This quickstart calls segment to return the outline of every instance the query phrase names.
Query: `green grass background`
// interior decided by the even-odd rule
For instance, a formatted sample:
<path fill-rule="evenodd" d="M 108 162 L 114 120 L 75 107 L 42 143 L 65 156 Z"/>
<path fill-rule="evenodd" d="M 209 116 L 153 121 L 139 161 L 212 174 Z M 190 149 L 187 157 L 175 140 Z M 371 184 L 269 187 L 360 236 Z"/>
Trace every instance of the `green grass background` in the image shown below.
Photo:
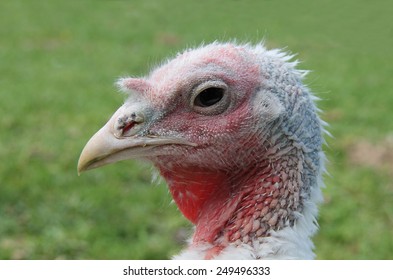
<path fill-rule="evenodd" d="M 164 183 L 151 183 L 151 168 L 149 164 L 133 161 L 123 162 L 77 176 L 76 165 L 81 150 L 88 139 L 108 118 L 125 98 L 117 93 L 113 83 L 117 77 L 127 75 L 142 75 L 163 59 L 184 48 L 218 40 L 232 40 L 258 42 L 264 38 L 269 48 L 284 47 L 297 54 L 302 68 L 313 70 L 306 80 L 308 84 L 323 100 L 318 104 L 323 110 L 322 116 L 330 125 L 327 151 L 330 175 L 326 177 L 325 201 L 320 210 L 320 231 L 314 239 L 319 259 L 393 259 L 393 159 L 385 159 L 375 166 L 351 161 L 351 148 L 364 140 L 377 148 L 393 136 L 393 26 L 392 21 L 393 2 L 388 0 L 372 1 L 363 0 L 323 1 L 183 1 L 179 0 L 167 1 L 17 1 L 5 0 L 0 3 L 0 259 L 166 259 L 180 250 L 191 228 L 173 204 Z"/>

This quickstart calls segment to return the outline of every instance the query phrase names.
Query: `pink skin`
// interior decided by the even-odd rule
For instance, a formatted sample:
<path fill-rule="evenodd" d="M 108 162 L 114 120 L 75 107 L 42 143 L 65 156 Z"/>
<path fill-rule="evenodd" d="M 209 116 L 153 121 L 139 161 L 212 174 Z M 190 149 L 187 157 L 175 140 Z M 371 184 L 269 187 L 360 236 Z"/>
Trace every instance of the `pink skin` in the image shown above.
<path fill-rule="evenodd" d="M 245 134 L 246 128 L 254 121 L 250 109 L 251 98 L 260 82 L 259 68 L 239 49 L 233 47 L 220 49 L 191 58 L 186 53 L 153 73 L 148 80 L 136 79 L 131 79 L 125 82 L 125 87 L 139 92 L 157 108 L 172 108 L 170 112 L 162 119 L 151 127 L 150 131 L 161 135 L 173 131 L 190 141 L 197 144 L 196 148 L 186 148 L 188 153 L 192 153 L 196 156 L 188 160 L 184 157 L 185 151 L 178 147 L 174 149 L 167 147 L 169 155 L 151 158 L 158 168 L 168 183 L 170 191 L 179 208 L 186 218 L 196 225 L 196 229 L 192 243 L 207 242 L 217 245 L 214 250 L 207 253 L 206 258 L 210 258 L 217 254 L 229 243 L 239 238 L 239 234 L 231 223 L 235 212 L 237 216 L 243 210 L 238 207 L 246 207 L 241 202 L 245 195 L 250 195 L 254 186 L 258 184 L 259 177 L 254 174 L 258 170 L 263 170 L 267 166 L 255 166 L 254 158 L 243 156 L 244 167 L 240 169 L 235 164 L 236 160 L 229 160 L 243 157 L 239 152 L 246 150 L 258 152 L 259 139 L 254 135 Z M 211 66 L 213 70 L 209 72 L 209 79 L 214 78 L 225 82 L 233 93 L 233 100 L 230 108 L 222 114 L 211 116 L 200 115 L 189 107 L 189 84 L 196 84 L 192 77 L 202 68 Z M 215 142 L 221 142 L 223 150 L 217 150 Z M 189 73 L 190 77 L 186 76 L 179 77 L 177 73 Z M 240 136 L 228 138 L 224 136 L 228 134 Z M 248 217 L 253 214 L 249 211 L 242 216 Z M 243 225 L 247 228 L 252 228 L 252 223 Z M 217 242 L 217 239 L 224 237 L 224 241 Z M 230 73 L 243 73 L 239 75 Z"/>

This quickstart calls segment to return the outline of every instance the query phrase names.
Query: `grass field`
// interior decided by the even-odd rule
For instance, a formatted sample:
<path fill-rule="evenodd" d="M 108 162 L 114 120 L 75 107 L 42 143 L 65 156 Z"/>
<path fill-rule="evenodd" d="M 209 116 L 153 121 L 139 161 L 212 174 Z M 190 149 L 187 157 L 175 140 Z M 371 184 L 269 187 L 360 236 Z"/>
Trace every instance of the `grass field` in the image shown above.
<path fill-rule="evenodd" d="M 393 259 L 393 40 L 392 1 L 345 0 L 341 1 L 120 1 L 0 1 L 0 259 L 166 259 L 180 250 L 191 227 L 172 203 L 164 183 L 151 183 L 151 166 L 130 160 L 77 176 L 76 165 L 81 150 L 88 139 L 107 119 L 122 102 L 124 97 L 117 93 L 113 83 L 117 77 L 127 75 L 142 75 L 163 59 L 186 47 L 216 40 L 232 40 L 257 42 L 264 38 L 268 47 L 285 47 L 299 56 L 302 68 L 312 70 L 306 81 L 322 100 L 319 105 L 334 137 L 327 139 L 328 168 L 330 175 L 326 177 L 325 201 L 320 210 L 320 231 L 314 240 L 318 259 Z"/>

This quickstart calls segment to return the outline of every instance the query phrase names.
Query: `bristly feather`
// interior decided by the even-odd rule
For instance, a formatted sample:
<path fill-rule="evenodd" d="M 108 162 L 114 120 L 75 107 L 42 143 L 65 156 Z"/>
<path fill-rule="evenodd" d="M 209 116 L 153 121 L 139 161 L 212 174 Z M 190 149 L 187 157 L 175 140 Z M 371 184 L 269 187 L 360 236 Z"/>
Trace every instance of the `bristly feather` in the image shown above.
<path fill-rule="evenodd" d="M 308 186 L 308 194 L 303 195 L 308 199 L 304 200 L 301 212 L 294 212 L 296 220 L 293 226 L 288 226 L 281 229 L 270 229 L 266 235 L 261 238 L 256 238 L 245 244 L 231 244 L 227 246 L 214 258 L 220 259 L 314 259 L 313 250 L 314 246 L 310 238 L 317 231 L 318 227 L 316 219 L 318 211 L 317 206 L 322 200 L 321 186 L 323 186 L 322 175 L 325 171 L 325 155 L 320 149 L 322 138 L 315 143 L 302 143 L 300 138 L 307 134 L 309 129 L 315 129 L 321 132 L 314 132 L 320 137 L 324 134 L 328 134 L 325 129 L 326 124 L 316 116 L 320 111 L 314 104 L 320 99 L 312 94 L 306 86 L 302 85 L 302 81 L 309 71 L 296 69 L 298 61 L 293 61 L 294 55 L 290 55 L 281 50 L 268 50 L 262 45 L 253 46 L 246 44 L 236 47 L 246 50 L 254 56 L 264 70 L 268 67 L 268 73 L 264 72 L 265 84 L 266 89 L 276 91 L 272 96 L 267 90 L 263 98 L 271 100 L 277 96 L 277 92 L 283 89 L 284 93 L 278 96 L 282 103 L 293 102 L 293 98 L 300 94 L 305 94 L 305 100 L 292 107 L 288 106 L 284 109 L 292 109 L 295 113 L 293 122 L 300 117 L 295 115 L 303 106 L 307 106 L 308 110 L 315 113 L 315 127 L 301 120 L 300 127 L 296 127 L 295 131 L 287 129 L 285 135 L 293 141 L 295 146 L 307 153 L 317 150 L 316 158 L 307 160 L 313 166 L 313 186 Z M 174 259 L 195 259 L 206 258 L 206 253 L 216 245 L 206 244 L 192 245 Z M 186 53 L 199 52 L 209 52 L 213 49 L 223 47 L 227 44 L 214 43 L 194 50 L 187 50 Z M 283 156 L 291 147 L 277 151 L 276 156 Z M 283 82 L 284 75 L 290 75 L 283 85 L 276 82 Z M 276 134 L 277 140 L 281 137 Z M 272 105 L 278 105 L 274 101 Z"/>

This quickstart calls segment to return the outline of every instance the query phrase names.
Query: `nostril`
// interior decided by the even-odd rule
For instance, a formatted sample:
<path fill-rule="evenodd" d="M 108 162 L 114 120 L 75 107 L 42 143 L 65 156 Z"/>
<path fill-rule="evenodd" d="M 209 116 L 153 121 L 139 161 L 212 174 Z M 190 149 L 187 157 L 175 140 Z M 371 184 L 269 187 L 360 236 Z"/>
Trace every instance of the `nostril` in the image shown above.
<path fill-rule="evenodd" d="M 125 125 L 126 126 L 122 129 L 122 133 L 123 135 L 125 134 L 135 126 L 135 124 L 136 124 L 138 123 L 134 121 L 130 121 L 129 123 Z"/>
<path fill-rule="evenodd" d="M 135 135 L 140 129 L 141 128 L 140 124 L 144 122 L 144 118 L 142 114 L 132 113 L 131 114 L 121 115 L 123 116 L 119 117 L 115 125 L 115 136 L 119 138 L 122 137 L 126 137 Z"/>

